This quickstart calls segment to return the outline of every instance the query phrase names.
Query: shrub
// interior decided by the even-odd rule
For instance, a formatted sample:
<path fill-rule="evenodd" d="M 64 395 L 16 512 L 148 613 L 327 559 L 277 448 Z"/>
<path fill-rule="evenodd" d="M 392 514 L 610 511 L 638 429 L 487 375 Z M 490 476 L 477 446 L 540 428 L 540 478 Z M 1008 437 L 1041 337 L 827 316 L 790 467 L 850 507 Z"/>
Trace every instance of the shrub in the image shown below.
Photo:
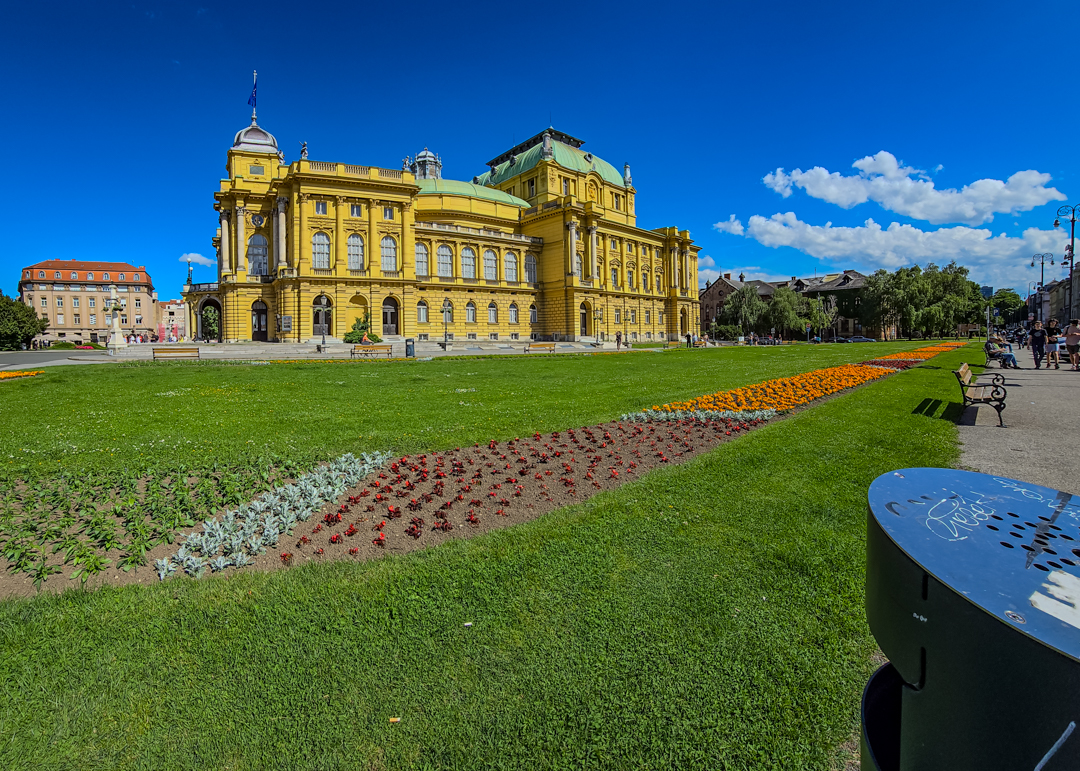
<path fill-rule="evenodd" d="M 730 341 L 737 341 L 739 336 L 743 333 L 737 325 L 727 324 L 721 324 L 716 326 L 716 335 L 718 339 Z"/>
<path fill-rule="evenodd" d="M 347 343 L 356 344 L 361 343 L 366 331 L 369 341 L 376 343 L 381 342 L 381 338 L 370 328 L 370 313 L 367 311 L 362 319 L 357 319 L 354 323 L 351 330 L 343 336 L 343 341 Z"/>

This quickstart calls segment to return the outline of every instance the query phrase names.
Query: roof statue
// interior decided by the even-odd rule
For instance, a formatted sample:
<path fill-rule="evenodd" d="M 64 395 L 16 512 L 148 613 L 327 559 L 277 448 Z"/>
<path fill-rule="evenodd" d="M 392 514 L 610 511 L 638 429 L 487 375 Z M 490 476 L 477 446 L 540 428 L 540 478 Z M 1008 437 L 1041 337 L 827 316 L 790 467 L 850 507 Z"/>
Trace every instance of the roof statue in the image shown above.
<path fill-rule="evenodd" d="M 543 134 L 543 147 L 541 157 L 544 160 L 551 160 L 553 157 L 552 136 L 550 131 L 545 131 Z"/>
<path fill-rule="evenodd" d="M 632 178 L 630 168 L 630 166 L 627 162 L 624 166 L 624 183 L 627 188 L 632 187 Z"/>
<path fill-rule="evenodd" d="M 307 142 L 301 140 L 301 148 L 300 159 L 308 159 L 308 151 Z"/>

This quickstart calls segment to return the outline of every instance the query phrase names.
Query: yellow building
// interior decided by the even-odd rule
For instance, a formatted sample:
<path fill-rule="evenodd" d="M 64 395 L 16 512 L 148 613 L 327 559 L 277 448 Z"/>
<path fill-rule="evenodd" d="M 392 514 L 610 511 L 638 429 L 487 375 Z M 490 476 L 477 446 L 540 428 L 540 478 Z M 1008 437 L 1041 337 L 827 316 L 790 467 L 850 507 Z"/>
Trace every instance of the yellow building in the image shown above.
<path fill-rule="evenodd" d="M 286 165 L 274 138 L 252 119 L 252 125 L 238 132 L 227 154 L 227 175 L 214 197 L 221 224 L 213 241 L 218 257 L 218 282 L 185 285 L 190 330 L 199 338 L 208 338 L 207 311 L 212 308 L 220 315 L 219 340 L 301 342 L 318 338 L 339 339 L 370 311 L 373 329 L 388 339 L 449 340 L 611 340 L 619 330 L 627 341 L 669 340 L 698 328 L 697 252 L 688 232 L 672 227 L 647 230 L 636 226 L 636 192 L 626 165 L 623 175 L 603 160 L 581 149 L 582 141 L 550 128 L 487 162 L 490 169 L 470 182 L 442 179 L 440 158 L 426 149 L 399 170 L 308 160 L 305 148 L 299 160 Z"/>

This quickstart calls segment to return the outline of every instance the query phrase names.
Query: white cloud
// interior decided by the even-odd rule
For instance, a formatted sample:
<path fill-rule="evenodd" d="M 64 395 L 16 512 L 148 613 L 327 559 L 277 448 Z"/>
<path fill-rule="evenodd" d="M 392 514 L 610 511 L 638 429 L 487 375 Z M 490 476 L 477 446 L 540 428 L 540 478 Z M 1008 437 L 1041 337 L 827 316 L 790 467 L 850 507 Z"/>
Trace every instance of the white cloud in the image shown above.
<path fill-rule="evenodd" d="M 698 260 L 698 268 L 710 268 L 717 267 L 715 260 L 709 255 L 701 255 Z"/>
<path fill-rule="evenodd" d="M 1006 180 L 980 179 L 960 189 L 937 190 L 932 180 L 921 170 L 905 166 L 886 150 L 871 156 L 866 156 L 852 164 L 860 173 L 846 176 L 817 166 L 805 172 L 798 168 L 789 173 L 780 168 L 765 175 L 762 182 L 786 199 L 796 186 L 812 197 L 847 208 L 872 200 L 887 210 L 934 224 L 957 223 L 977 225 L 992 221 L 995 213 L 1016 213 L 1029 210 L 1055 200 L 1065 200 L 1066 196 L 1054 188 L 1047 188 L 1052 176 L 1033 170 L 1017 171 Z M 714 228 L 741 235 L 743 225 L 732 216 L 728 223 L 717 223 Z"/>
<path fill-rule="evenodd" d="M 884 228 L 872 219 L 857 227 L 840 227 L 811 225 L 802 221 L 792 212 L 775 214 L 768 218 L 756 214 L 748 220 L 746 236 L 770 247 L 789 246 L 820 259 L 850 267 L 852 263 L 870 271 L 880 268 L 891 270 L 917 263 L 933 262 L 941 266 L 953 260 L 970 269 L 972 279 L 997 285 L 1025 286 L 1028 279 L 1038 279 L 1038 270 L 1029 269 L 1031 254 L 1059 250 L 1063 240 L 1060 232 L 1028 228 L 1021 236 L 995 235 L 988 229 L 959 226 L 929 231 L 894 222 Z M 1047 281 L 1059 276 L 1047 270 Z"/>
<path fill-rule="evenodd" d="M 201 254 L 195 253 L 188 253 L 180 256 L 179 261 L 186 263 L 190 257 L 190 262 L 193 263 L 205 266 L 216 266 L 217 263 L 215 259 L 202 256 Z"/>
<path fill-rule="evenodd" d="M 721 232 L 725 232 L 737 235 L 743 235 L 744 231 L 744 227 L 740 220 L 737 219 L 735 214 L 732 214 L 727 221 L 718 222 L 713 225 L 714 229 Z"/>

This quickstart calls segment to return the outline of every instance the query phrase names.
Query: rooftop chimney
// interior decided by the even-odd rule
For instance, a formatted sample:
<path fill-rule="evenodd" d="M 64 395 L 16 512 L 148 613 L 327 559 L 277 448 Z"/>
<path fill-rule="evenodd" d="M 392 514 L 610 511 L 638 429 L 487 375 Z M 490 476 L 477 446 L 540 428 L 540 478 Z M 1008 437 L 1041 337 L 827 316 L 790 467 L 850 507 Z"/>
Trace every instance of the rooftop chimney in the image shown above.
<path fill-rule="evenodd" d="M 731 279 L 731 274 L 729 273 L 725 273 L 724 275 L 724 279 L 729 280 Z"/>

